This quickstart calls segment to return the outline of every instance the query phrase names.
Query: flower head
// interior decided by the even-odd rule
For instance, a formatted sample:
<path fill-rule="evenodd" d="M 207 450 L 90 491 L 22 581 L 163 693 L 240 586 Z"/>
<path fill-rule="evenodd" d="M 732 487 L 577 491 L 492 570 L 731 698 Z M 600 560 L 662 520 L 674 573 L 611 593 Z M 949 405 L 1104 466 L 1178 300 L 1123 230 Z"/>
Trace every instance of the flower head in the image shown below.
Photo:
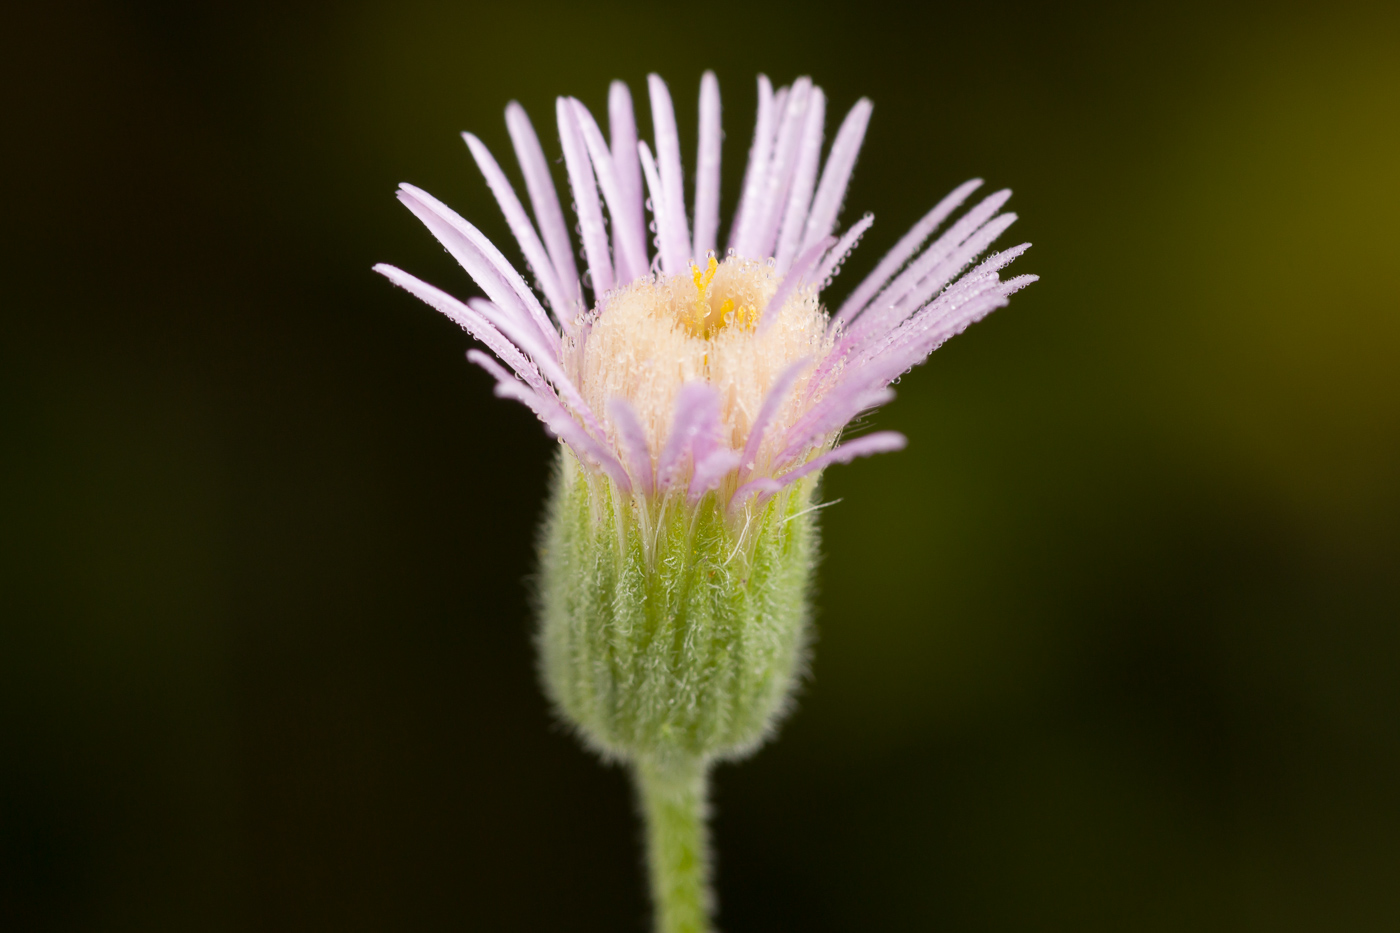
<path fill-rule="evenodd" d="M 719 257 L 720 102 L 717 80 L 708 72 L 701 83 L 699 142 L 691 213 L 684 198 L 682 160 L 669 91 L 658 76 L 648 78 L 655 149 L 638 140 L 630 92 L 616 81 L 609 96 L 609 139 L 579 100 L 559 98 L 555 112 L 580 235 L 590 298 L 581 283 L 572 242 L 542 147 L 524 110 L 514 102 L 506 110 L 507 123 L 533 211 L 533 223 L 492 153 L 470 133 L 463 135 L 517 240 L 543 301 L 498 249 L 471 224 L 421 189 L 404 184 L 398 196 L 462 265 L 486 295 L 463 302 L 389 265 L 375 269 L 456 321 L 495 355 L 473 350 L 468 356 L 497 380 L 497 394 L 523 402 L 566 445 L 578 466 L 603 481 L 654 530 L 670 502 L 694 508 L 709 494 L 734 526 L 788 487 L 831 464 L 904 446 L 902 435 L 881 431 L 839 444 L 842 431 L 856 416 L 891 399 L 890 382 L 1036 277 L 1001 278 L 998 272 L 1028 247 L 1024 244 L 972 265 L 1016 218 L 999 212 L 1010 194 L 1002 190 L 983 199 L 928 243 L 982 183 L 977 179 L 959 187 L 925 215 L 832 314 L 819 298 L 872 220 L 868 214 L 836 236 L 838 216 L 871 112 L 869 100 L 860 100 L 845 117 L 821 166 L 826 97 L 807 77 L 777 91 L 760 75 L 758 115 L 739 204 L 723 256 Z"/>
<path fill-rule="evenodd" d="M 998 272 L 1026 249 L 1026 244 L 975 262 L 1016 217 L 999 213 L 1010 192 L 986 196 L 929 242 L 982 183 L 971 180 L 948 195 L 914 226 L 832 314 L 820 297 L 873 219 L 869 214 L 836 235 L 838 216 L 872 109 L 865 99 L 850 109 L 821 165 L 826 97 L 807 77 L 777 91 L 760 75 L 758 115 L 738 208 L 719 257 L 720 101 L 716 78 L 708 72 L 701 82 L 699 139 L 692 211 L 687 212 L 676 123 L 667 87 L 655 74 L 648 79 L 655 148 L 638 141 L 630 93 L 620 82 L 610 88 L 608 139 L 585 107 L 573 98 L 558 98 L 555 114 L 587 273 L 581 281 L 571 238 L 542 147 L 522 107 L 512 102 L 505 115 L 534 216 L 533 222 L 495 159 L 475 135 L 463 134 L 527 261 L 539 294 L 476 228 L 424 191 L 403 184 L 398 196 L 464 267 L 486 296 L 462 301 L 389 265 L 375 269 L 462 325 L 490 351 L 470 350 L 467 357 L 495 377 L 497 394 L 527 404 L 563 444 L 540 546 L 539 645 L 544 686 L 561 712 L 595 750 L 633 765 L 645 817 L 658 931 L 692 933 L 708 929 L 705 773 L 711 760 L 747 754 L 770 733 L 792 694 L 808 639 L 808 593 L 817 549 L 814 489 L 825 466 L 904 446 L 904 437 L 887 430 L 840 442 L 852 418 L 891 399 L 890 382 L 1035 277 L 1001 278 Z"/>

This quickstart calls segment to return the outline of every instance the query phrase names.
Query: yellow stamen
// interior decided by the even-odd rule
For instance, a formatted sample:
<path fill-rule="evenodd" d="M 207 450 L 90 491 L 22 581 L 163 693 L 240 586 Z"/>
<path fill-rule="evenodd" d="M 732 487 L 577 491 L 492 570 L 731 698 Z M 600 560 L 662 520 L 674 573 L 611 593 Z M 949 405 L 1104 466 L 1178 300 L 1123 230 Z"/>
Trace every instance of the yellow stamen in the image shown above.
<path fill-rule="evenodd" d="M 699 336 L 705 336 L 705 323 L 711 309 L 706 296 L 706 292 L 716 273 L 718 265 L 715 259 L 712 255 L 708 261 L 707 268 L 703 271 L 692 263 L 691 267 L 693 280 L 697 290 L 697 298 L 693 307 L 694 317 L 691 329 Z"/>
<path fill-rule="evenodd" d="M 719 312 L 719 317 L 721 326 L 731 323 L 729 316 L 734 310 L 734 302 L 732 298 L 726 298 L 721 305 Z"/>

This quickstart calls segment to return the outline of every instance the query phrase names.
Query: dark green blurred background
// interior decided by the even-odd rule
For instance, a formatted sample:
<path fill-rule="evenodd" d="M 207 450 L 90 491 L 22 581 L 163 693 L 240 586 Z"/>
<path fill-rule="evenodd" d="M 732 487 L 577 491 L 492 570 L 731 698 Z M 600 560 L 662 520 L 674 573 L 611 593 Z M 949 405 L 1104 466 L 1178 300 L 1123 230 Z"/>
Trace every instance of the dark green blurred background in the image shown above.
<path fill-rule="evenodd" d="M 1015 268 L 1044 279 L 907 377 L 876 424 L 908 433 L 910 449 L 829 473 L 815 673 L 779 742 L 717 777 L 718 889 L 726 931 L 1397 930 L 1400 918 L 1400 19 L 1392 5 L 849 5 L 662 7 L 557 3 L 47 4 L 7 13 L 0 51 L 5 222 L 0 229 L 0 926 L 6 930 L 645 930 L 647 912 L 626 777 L 591 760 L 553 722 L 534 684 L 525 585 L 552 445 L 522 407 L 493 398 L 457 328 L 369 272 L 386 260 L 464 294 L 467 279 L 392 196 L 398 181 L 420 183 L 506 243 L 505 227 L 457 132 L 473 129 L 505 160 L 504 104 L 520 98 L 554 154 L 553 95 L 572 92 L 601 113 L 609 78 L 625 78 L 639 96 L 651 69 L 671 82 L 691 166 L 698 77 L 713 66 L 725 97 L 725 205 L 732 208 L 754 114 L 754 75 L 811 75 L 828 90 L 833 120 L 863 94 L 877 109 L 844 217 L 874 210 L 878 223 L 832 294 L 839 296 L 944 192 L 973 174 L 1016 189 L 1013 235 L 1037 245 Z"/>

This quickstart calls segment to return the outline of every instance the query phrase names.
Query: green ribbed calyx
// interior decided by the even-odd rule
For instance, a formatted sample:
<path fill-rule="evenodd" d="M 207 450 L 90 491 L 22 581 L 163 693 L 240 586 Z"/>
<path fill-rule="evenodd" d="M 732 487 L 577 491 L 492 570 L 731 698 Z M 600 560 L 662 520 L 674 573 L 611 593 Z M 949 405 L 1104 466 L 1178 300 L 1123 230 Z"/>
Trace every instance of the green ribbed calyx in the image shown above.
<path fill-rule="evenodd" d="M 549 502 L 541 549 L 539 645 L 544 683 L 553 701 L 594 748 L 615 759 L 681 765 L 742 756 L 760 745 L 786 707 L 801 665 L 808 637 L 808 592 L 817 550 L 815 512 L 810 508 L 816 479 L 800 481 L 746 514 L 728 515 L 712 493 L 692 508 L 677 496 L 645 509 L 563 451 Z"/>

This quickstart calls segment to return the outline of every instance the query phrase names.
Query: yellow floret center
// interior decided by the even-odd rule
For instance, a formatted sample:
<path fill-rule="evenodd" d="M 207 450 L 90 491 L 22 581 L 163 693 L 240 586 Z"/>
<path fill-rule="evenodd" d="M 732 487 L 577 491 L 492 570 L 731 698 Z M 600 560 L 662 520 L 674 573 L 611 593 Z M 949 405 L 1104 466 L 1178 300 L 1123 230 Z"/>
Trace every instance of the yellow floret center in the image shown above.
<path fill-rule="evenodd" d="M 722 329 L 731 326 L 743 329 L 751 329 L 757 324 L 758 312 L 750 303 L 736 305 L 734 297 L 725 297 L 715 306 L 712 286 L 719 266 L 715 258 L 710 256 L 705 270 L 693 264 L 690 271 L 697 295 L 681 319 L 692 336 L 709 339 Z"/>

